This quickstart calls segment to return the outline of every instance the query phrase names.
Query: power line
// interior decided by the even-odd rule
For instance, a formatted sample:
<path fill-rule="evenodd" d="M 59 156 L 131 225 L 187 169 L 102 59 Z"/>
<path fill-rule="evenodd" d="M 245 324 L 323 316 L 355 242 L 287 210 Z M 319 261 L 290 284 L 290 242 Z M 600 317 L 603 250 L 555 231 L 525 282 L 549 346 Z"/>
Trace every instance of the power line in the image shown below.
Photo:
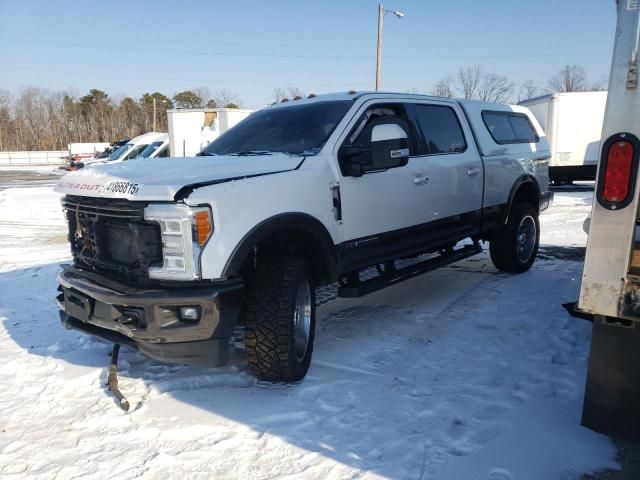
<path fill-rule="evenodd" d="M 47 56 L 47 62 L 54 63 L 58 66 L 67 65 L 72 66 L 105 68 L 105 62 L 100 63 L 67 61 L 67 59 L 53 58 Z M 254 69 L 237 69 L 235 68 L 231 69 L 224 67 L 224 74 L 250 74 L 263 75 L 270 72 L 263 68 L 258 70 Z M 32 62 L 38 62 L 42 61 L 42 57 L 26 59 L 23 57 L 3 57 L 0 53 L 0 61 L 10 61 L 19 62 L 23 64 L 28 64 Z M 180 66 L 180 71 L 187 71 L 198 72 L 204 74 L 220 74 L 220 68 L 206 69 Z M 151 70 L 167 71 L 166 65 L 144 65 L 144 71 Z M 126 64 L 118 62 L 115 66 L 119 69 L 140 68 L 141 64 Z M 341 78 L 348 77 L 370 77 L 370 74 L 363 71 L 359 73 L 341 74 Z M 110 71 L 114 71 L 113 67 Z"/>
<path fill-rule="evenodd" d="M 169 38 L 163 34 L 162 38 L 152 38 L 148 35 L 137 37 L 110 36 L 91 34 L 79 34 L 55 32 L 48 34 L 48 37 L 65 37 L 69 38 L 96 39 L 137 42 L 150 43 L 163 43 L 192 45 L 198 41 L 197 39 L 189 40 L 182 40 L 173 38 Z M 237 42 L 217 41 L 208 43 L 214 46 L 220 45 L 229 46 L 252 46 L 267 47 L 290 48 L 312 48 L 319 49 L 323 48 L 332 49 L 358 49 L 375 51 L 375 45 L 364 46 L 360 45 L 338 44 L 306 44 L 288 43 L 248 42 Z M 501 49 L 517 49 L 540 48 L 540 43 L 528 45 L 521 45 L 510 43 L 509 44 L 487 45 L 440 45 L 434 48 L 440 50 Z M 11 29 L 3 29 L 3 33 L 8 33 L 31 36 L 40 36 L 42 32 Z"/>
<path fill-rule="evenodd" d="M 100 72 L 94 73 L 77 71 L 69 72 L 69 70 L 48 69 L 15 65 L 0 64 L 0 68 L 34 71 L 44 73 L 54 73 L 68 75 L 71 73 L 75 76 L 77 75 L 102 78 L 102 77 L 119 78 L 127 78 L 147 80 L 152 80 L 158 82 L 164 81 L 179 82 L 186 82 L 203 85 L 212 84 L 229 84 L 233 85 L 238 84 L 256 85 L 277 86 L 275 82 L 268 82 L 237 80 L 222 80 L 177 78 L 153 76 L 147 76 L 124 74 L 115 74 L 107 72 Z M 346 86 L 342 83 L 313 83 L 288 81 L 287 84 L 298 85 L 305 85 L 335 87 L 340 87 L 347 89 L 351 86 Z"/>
<path fill-rule="evenodd" d="M 77 44 L 61 42 L 49 42 L 33 40 L 25 40 L 0 37 L 0 41 L 23 43 L 53 46 L 63 46 L 77 48 L 84 48 L 123 51 L 133 51 L 160 54 L 165 54 L 169 53 L 208 56 L 245 57 L 303 59 L 358 60 L 373 61 L 373 56 L 316 55 L 293 55 L 258 53 L 246 53 L 211 51 L 177 50 L 158 49 L 97 45 Z M 527 58 L 562 57 L 591 56 L 610 55 L 606 52 L 573 52 L 569 53 L 518 54 L 500 55 L 477 55 L 455 56 L 449 55 L 427 56 L 385 56 L 385 60 L 443 60 L 504 59 Z"/>

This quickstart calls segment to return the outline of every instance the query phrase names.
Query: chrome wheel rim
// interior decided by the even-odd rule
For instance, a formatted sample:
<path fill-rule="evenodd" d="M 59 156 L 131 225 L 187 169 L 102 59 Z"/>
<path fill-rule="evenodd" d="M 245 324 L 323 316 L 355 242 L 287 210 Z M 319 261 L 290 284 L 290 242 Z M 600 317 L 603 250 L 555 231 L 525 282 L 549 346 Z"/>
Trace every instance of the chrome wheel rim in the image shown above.
<path fill-rule="evenodd" d="M 294 331 L 294 348 L 297 360 L 302 362 L 307 352 L 310 338 L 311 324 L 311 291 L 309 283 L 306 279 L 301 278 L 298 283 L 296 296 L 296 300 L 293 323 Z"/>
<path fill-rule="evenodd" d="M 516 234 L 516 252 L 519 262 L 526 263 L 531 257 L 535 247 L 537 236 L 537 229 L 535 221 L 531 215 L 526 215 L 521 221 Z"/>

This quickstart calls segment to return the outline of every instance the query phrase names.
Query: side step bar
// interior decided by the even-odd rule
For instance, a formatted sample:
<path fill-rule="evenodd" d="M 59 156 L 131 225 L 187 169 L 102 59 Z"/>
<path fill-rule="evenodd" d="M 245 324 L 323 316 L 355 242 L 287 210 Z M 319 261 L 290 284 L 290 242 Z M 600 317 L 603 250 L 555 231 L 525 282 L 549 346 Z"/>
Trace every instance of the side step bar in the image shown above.
<path fill-rule="evenodd" d="M 419 275 L 475 255 L 483 251 L 479 242 L 472 245 L 467 245 L 463 247 L 408 266 L 382 273 L 370 279 L 359 281 L 352 283 L 345 283 L 341 282 L 338 291 L 338 297 L 351 298 L 360 297 Z"/>

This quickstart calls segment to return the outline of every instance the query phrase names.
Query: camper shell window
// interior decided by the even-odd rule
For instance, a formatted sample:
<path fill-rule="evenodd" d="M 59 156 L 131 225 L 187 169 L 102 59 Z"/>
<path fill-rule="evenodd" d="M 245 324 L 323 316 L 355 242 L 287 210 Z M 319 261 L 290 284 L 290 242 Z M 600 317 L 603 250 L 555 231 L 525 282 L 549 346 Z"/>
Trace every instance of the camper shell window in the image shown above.
<path fill-rule="evenodd" d="M 487 129 L 494 140 L 498 144 L 531 143 L 538 143 L 539 137 L 526 114 L 513 112 L 495 111 L 483 111 L 482 114 L 483 121 Z"/>

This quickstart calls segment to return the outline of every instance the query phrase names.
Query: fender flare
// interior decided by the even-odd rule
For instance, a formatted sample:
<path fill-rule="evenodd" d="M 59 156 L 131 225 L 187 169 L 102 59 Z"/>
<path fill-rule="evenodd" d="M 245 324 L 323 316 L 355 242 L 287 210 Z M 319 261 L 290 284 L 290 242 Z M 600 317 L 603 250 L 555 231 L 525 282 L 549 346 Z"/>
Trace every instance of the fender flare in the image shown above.
<path fill-rule="evenodd" d="M 236 246 L 226 263 L 221 276 L 227 278 L 238 274 L 244 261 L 258 244 L 261 241 L 270 235 L 281 230 L 296 230 L 310 235 L 318 242 L 322 255 L 322 261 L 328 273 L 329 280 L 337 278 L 338 262 L 337 250 L 331 236 L 325 226 L 316 218 L 308 214 L 291 212 L 279 214 L 262 221 L 251 229 Z"/>
<path fill-rule="evenodd" d="M 540 208 L 541 195 L 541 191 L 537 180 L 534 176 L 530 175 L 523 175 L 518 177 L 512 186 L 508 199 L 507 205 L 502 219 L 502 224 L 507 224 L 509 217 L 514 201 L 516 195 L 518 191 L 523 185 L 528 184 L 532 184 L 536 192 L 537 200 L 535 208 L 539 210 Z"/>

